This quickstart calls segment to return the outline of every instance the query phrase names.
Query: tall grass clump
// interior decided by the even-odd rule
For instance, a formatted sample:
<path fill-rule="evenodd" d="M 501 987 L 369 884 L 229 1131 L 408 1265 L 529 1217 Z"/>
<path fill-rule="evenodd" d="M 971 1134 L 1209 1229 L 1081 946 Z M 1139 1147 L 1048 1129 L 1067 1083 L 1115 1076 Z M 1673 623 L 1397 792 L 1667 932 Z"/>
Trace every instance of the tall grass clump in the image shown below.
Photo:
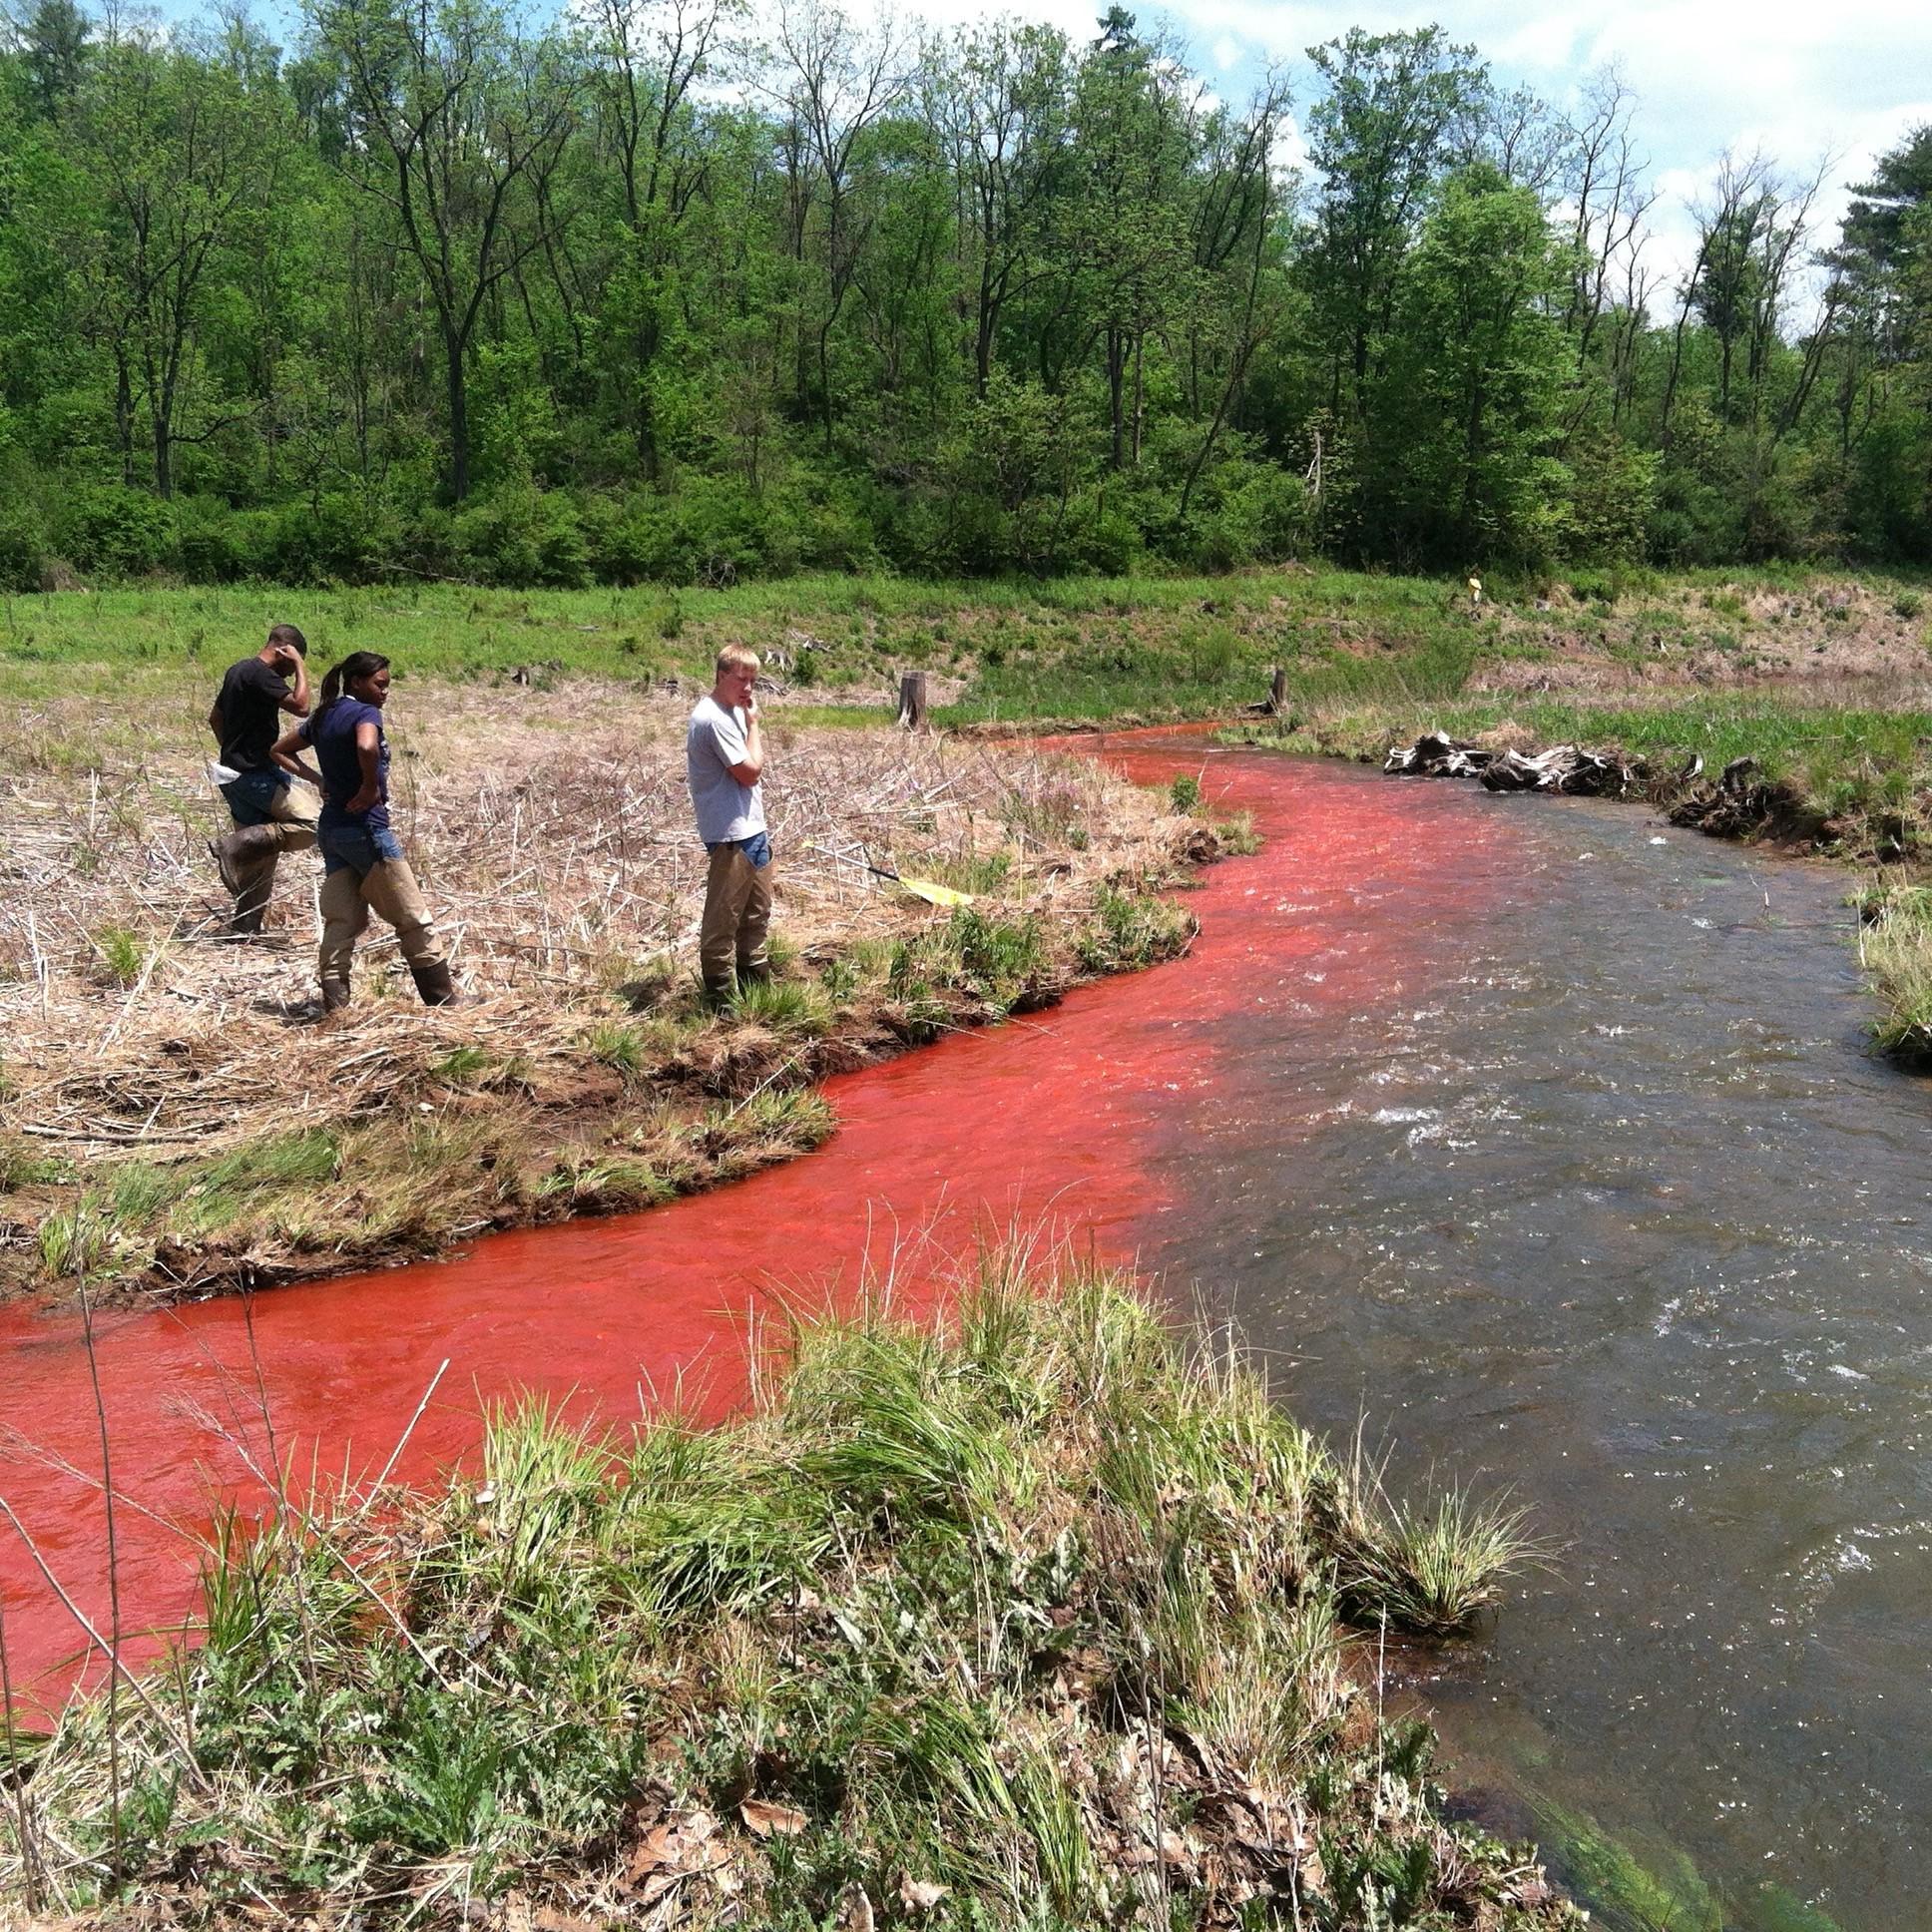
<path fill-rule="evenodd" d="M 1871 1025 L 1873 1039 L 1881 1051 L 1915 1064 L 1932 1060 L 1932 886 L 1880 881 L 1867 888 L 1858 900 L 1862 924 L 1859 945 L 1860 960 L 1882 1005 Z"/>
<path fill-rule="evenodd" d="M 1197 929 L 1193 916 L 1175 902 L 1149 894 L 1107 888 L 1098 895 L 1092 915 L 1076 942 L 1083 966 L 1096 973 L 1116 972 L 1144 967 L 1185 952 Z"/>
<path fill-rule="evenodd" d="M 876 1284 L 853 1309 L 783 1316 L 754 1351 L 753 1402 L 734 1423 L 703 1432 L 675 1414 L 607 1433 L 535 1399 L 493 1410 L 473 1474 L 374 1514 L 353 1497 L 218 1530 L 207 1561 L 203 1637 L 121 1698 L 115 1780 L 103 1698 L 72 1703 L 4 1808 L 0 1881 L 12 1903 L 237 1925 L 265 1913 L 371 1926 L 517 1917 L 521 1922 L 809 1928 L 912 1923 L 976 1932 L 1098 1932 L 1115 1926 L 1577 1925 L 1527 1857 L 1442 1818 L 1421 1731 L 1386 1729 L 1342 1618 L 1351 1550 L 1332 1525 L 1364 1495 L 1274 1403 L 1246 1361 L 1172 1332 L 1124 1279 L 1009 1250 L 966 1271 L 940 1320 L 909 1321 Z M 1442 1600 L 1420 1576 L 1391 1591 L 1376 1616 Z"/>

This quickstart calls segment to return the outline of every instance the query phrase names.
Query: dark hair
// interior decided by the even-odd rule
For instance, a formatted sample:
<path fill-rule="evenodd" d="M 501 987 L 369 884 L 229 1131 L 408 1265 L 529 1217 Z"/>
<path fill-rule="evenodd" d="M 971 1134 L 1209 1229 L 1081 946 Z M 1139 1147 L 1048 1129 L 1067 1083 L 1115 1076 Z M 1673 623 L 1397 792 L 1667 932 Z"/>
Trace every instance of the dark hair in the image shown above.
<path fill-rule="evenodd" d="M 268 631 L 266 643 L 270 647 L 283 647 L 291 649 L 305 660 L 307 653 L 306 639 L 298 628 L 289 624 L 277 623 Z"/>
<path fill-rule="evenodd" d="M 361 681 L 389 667 L 390 661 L 381 654 L 358 650 L 326 672 L 321 687 L 321 701 L 315 715 L 317 720 L 342 697 L 347 684 Z"/>

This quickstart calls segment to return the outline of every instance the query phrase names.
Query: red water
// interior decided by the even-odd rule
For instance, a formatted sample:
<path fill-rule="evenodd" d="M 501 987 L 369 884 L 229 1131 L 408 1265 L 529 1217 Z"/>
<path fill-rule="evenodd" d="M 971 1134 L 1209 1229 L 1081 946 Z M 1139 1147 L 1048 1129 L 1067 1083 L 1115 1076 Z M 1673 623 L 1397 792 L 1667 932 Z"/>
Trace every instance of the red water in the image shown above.
<path fill-rule="evenodd" d="M 1192 898 L 1204 931 L 1186 961 L 1077 992 L 1052 1013 L 962 1038 L 828 1084 L 839 1131 L 822 1152 L 724 1190 L 637 1215 L 492 1237 L 451 1261 L 282 1289 L 254 1300 L 252 1343 L 237 1300 L 100 1319 L 95 1353 L 107 1413 L 118 1511 L 120 1604 L 129 1655 L 145 1654 L 194 1613 L 198 1536 L 219 1498 L 258 1507 L 267 1495 L 247 1464 L 267 1465 L 265 1408 L 279 1453 L 299 1471 L 371 1476 L 391 1453 L 439 1366 L 449 1366 L 396 1471 L 422 1480 L 476 1444 L 482 1404 L 523 1387 L 568 1394 L 610 1416 L 633 1415 L 686 1380 L 712 1415 L 740 1396 L 745 1315 L 774 1290 L 852 1280 L 909 1234 L 901 1291 L 915 1301 L 940 1256 L 999 1228 L 1076 1229 L 1107 1258 L 1131 1259 L 1165 1211 L 1211 1211 L 1211 1204 L 1177 1203 L 1163 1186 L 1160 1150 L 1211 1104 L 1220 1055 L 1240 1049 L 1243 1009 L 1260 1025 L 1314 1025 L 1422 990 L 1431 911 L 1481 916 L 1454 887 L 1450 854 L 1514 834 L 1441 791 L 1386 785 L 1323 765 L 1214 752 L 1206 766 L 1208 798 L 1250 810 L 1268 843 L 1259 856 L 1210 867 Z M 100 1444 L 86 1352 L 73 1319 L 12 1310 L 0 1318 L 0 1341 L 13 1370 L 0 1394 L 4 1498 L 62 1586 L 104 1632 L 110 1619 Z M 88 1663 L 86 1643 L 16 1532 L 0 1527 L 0 1591 L 12 1678 L 44 1700 L 61 1694 Z M 1086 741 L 1146 781 L 1203 765 L 1201 745 Z M 1367 916 L 1365 905 L 1394 898 L 1411 917 Z"/>

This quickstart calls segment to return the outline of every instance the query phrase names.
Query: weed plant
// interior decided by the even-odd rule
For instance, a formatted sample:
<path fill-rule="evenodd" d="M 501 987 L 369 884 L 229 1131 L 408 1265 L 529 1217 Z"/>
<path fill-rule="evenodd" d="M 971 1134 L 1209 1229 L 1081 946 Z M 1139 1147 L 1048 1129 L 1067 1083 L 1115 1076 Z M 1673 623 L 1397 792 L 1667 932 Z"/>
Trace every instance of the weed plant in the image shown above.
<path fill-rule="evenodd" d="M 140 935 L 125 927 L 109 926 L 92 935 L 91 940 L 97 959 L 97 974 L 109 987 L 133 987 L 141 978 L 149 957 L 149 947 Z"/>
<path fill-rule="evenodd" d="M 38 1908 L 241 1925 L 266 1913 L 377 1928 L 500 1912 L 540 1923 L 751 1924 L 779 1932 L 894 1921 L 971 1932 L 1093 1932 L 1124 1925 L 1575 1927 L 1528 1857 L 1442 1819 L 1421 1726 L 1386 1727 L 1338 1613 L 1401 1624 L 1421 1602 L 1438 1630 L 1459 1607 L 1405 1566 L 1406 1533 L 1276 1406 L 1247 1362 L 1171 1332 L 1122 1279 L 1009 1251 L 984 1257 L 940 1323 L 911 1324 L 878 1292 L 851 1311 L 796 1317 L 760 1356 L 751 1413 L 712 1433 L 670 1416 L 605 1436 L 535 1398 L 494 1410 L 474 1475 L 376 1514 L 352 1497 L 219 1530 L 205 1570 L 203 1640 L 123 1695 L 112 1758 L 104 1698 L 70 1705 L 4 1809 L 0 1886 Z M 1454 1565 L 1474 1610 L 1522 1552 L 1487 1536 Z M 1364 1576 L 1345 1518 L 1375 1542 L 1383 1568 Z"/>

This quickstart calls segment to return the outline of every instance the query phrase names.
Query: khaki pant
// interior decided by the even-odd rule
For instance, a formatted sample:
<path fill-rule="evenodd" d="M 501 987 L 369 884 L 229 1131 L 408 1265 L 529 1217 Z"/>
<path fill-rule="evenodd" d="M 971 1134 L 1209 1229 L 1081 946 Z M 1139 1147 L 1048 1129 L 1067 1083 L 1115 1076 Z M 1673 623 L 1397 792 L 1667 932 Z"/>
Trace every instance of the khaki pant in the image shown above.
<path fill-rule="evenodd" d="M 764 977 L 769 969 L 767 934 L 775 866 L 754 867 L 737 844 L 721 844 L 711 855 L 700 943 L 701 972 L 707 991 L 721 997 L 729 995 L 738 980 Z"/>
<path fill-rule="evenodd" d="M 277 861 L 280 854 L 314 846 L 320 799 L 312 785 L 296 782 L 279 787 L 266 807 L 269 822 L 262 828 L 274 833 L 274 842 L 261 850 L 237 856 L 233 867 L 242 885 L 236 896 L 235 925 L 238 930 L 258 931 L 272 890 Z"/>
<path fill-rule="evenodd" d="M 348 984 L 354 945 L 366 927 L 371 908 L 395 929 L 402 954 L 412 968 L 442 963 L 443 948 L 429 921 L 420 890 L 406 859 L 378 860 L 365 871 L 342 865 L 325 876 L 318 898 L 323 925 L 319 951 L 319 978 Z"/>

